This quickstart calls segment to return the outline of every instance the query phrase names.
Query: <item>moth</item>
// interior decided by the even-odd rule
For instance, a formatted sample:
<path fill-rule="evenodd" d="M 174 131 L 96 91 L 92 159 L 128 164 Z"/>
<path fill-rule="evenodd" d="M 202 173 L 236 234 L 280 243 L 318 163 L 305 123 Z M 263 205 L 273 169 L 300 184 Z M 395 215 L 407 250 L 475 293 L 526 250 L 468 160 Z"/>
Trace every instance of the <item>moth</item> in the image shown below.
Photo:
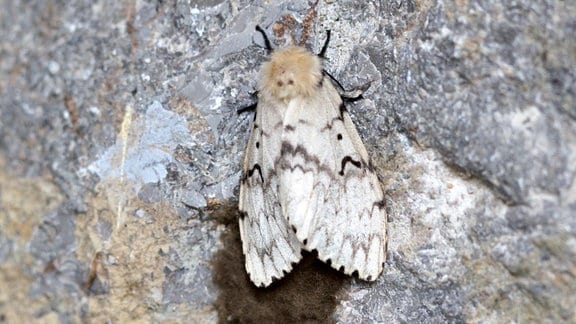
<path fill-rule="evenodd" d="M 386 258 L 386 216 L 383 191 L 367 152 L 346 109 L 344 102 L 336 87 L 343 90 L 339 83 L 323 70 L 322 62 L 330 37 L 329 31 L 320 54 L 316 55 L 298 45 L 273 50 L 265 33 L 258 25 L 255 29 L 263 35 L 266 47 L 271 54 L 270 59 L 261 66 L 255 117 L 245 152 L 239 199 L 240 218 L 239 223 L 246 270 L 251 280 L 256 286 L 265 287 L 289 273 L 302 256 L 302 250 L 316 252 L 319 259 L 340 271 L 367 281 L 375 281 L 383 269 Z"/>

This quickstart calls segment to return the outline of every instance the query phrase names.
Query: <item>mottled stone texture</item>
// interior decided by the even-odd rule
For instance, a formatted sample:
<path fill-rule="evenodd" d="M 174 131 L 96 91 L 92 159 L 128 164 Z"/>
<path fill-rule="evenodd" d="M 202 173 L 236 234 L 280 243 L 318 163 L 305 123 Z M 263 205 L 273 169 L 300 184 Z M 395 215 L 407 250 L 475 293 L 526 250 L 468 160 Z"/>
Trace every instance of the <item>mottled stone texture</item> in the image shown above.
<path fill-rule="evenodd" d="M 218 234 L 229 229 L 210 218 L 211 206 L 236 198 L 243 150 L 251 114 L 236 115 L 236 109 L 252 104 L 258 67 L 266 55 L 254 26 L 258 23 L 268 31 L 275 46 L 287 43 L 292 34 L 298 40 L 306 26 L 312 30 L 307 45 L 317 53 L 329 28 L 333 33 L 325 68 L 348 88 L 371 84 L 363 99 L 348 108 L 378 167 L 386 190 L 390 240 L 385 271 L 375 285 L 352 281 L 342 291 L 332 319 L 337 322 L 576 322 L 576 2 L 570 1 L 409 0 L 405 1 L 319 1 L 317 5 L 301 1 L 16 1 L 0 0 L 0 322 L 165 321 L 209 322 L 234 317 L 216 313 L 217 287 L 213 282 L 212 255 L 222 247 Z"/>

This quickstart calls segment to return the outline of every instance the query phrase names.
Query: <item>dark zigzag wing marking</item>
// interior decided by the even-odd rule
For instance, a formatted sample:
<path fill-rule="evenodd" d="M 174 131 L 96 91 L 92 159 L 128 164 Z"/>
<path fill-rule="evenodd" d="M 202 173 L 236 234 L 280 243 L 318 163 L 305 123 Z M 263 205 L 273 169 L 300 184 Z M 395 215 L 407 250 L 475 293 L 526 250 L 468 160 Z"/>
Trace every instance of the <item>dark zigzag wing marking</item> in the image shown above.
<path fill-rule="evenodd" d="M 309 153 L 305 147 L 301 145 L 294 146 L 287 141 L 282 142 L 280 157 L 275 163 L 284 170 L 292 170 L 299 169 L 305 172 L 311 172 L 315 171 L 327 173 L 331 177 L 335 177 L 334 170 L 329 166 L 323 163 L 314 155 Z M 347 155 L 341 161 L 341 170 L 337 173 L 343 177 L 346 164 L 349 163 L 359 169 L 365 168 L 368 164 L 362 160 L 356 160 Z M 300 164 L 290 165 L 290 163 L 286 163 L 286 158 L 294 158 L 295 156 L 299 156 L 303 157 L 306 164 L 311 164 L 311 166 L 305 166 Z"/>

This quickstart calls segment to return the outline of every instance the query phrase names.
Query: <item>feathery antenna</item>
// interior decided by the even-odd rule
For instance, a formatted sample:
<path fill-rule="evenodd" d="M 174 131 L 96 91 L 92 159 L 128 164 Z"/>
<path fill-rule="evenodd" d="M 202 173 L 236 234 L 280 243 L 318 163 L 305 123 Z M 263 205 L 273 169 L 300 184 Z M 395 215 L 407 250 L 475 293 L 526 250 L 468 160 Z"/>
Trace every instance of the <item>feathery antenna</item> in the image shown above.
<path fill-rule="evenodd" d="M 318 55 L 319 57 L 324 58 L 325 58 L 325 53 L 328 47 L 329 42 L 330 40 L 331 30 L 327 30 L 327 37 L 323 46 L 322 49 Z"/>
<path fill-rule="evenodd" d="M 265 45 L 266 48 L 268 52 L 272 52 L 273 49 L 266 33 L 258 24 L 256 27 L 256 30 L 261 33 L 264 39 Z"/>

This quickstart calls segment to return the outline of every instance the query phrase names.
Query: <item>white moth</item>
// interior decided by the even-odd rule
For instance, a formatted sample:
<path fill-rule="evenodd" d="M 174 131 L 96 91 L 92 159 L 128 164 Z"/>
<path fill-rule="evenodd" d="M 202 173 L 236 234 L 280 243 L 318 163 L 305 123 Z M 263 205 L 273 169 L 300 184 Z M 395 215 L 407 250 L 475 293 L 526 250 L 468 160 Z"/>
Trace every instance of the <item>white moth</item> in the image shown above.
<path fill-rule="evenodd" d="M 257 286 L 266 287 L 292 270 L 294 264 L 301 260 L 301 250 L 316 251 L 319 259 L 348 275 L 357 275 L 361 280 L 374 281 L 382 271 L 386 256 L 386 217 L 383 192 L 366 150 L 345 108 L 343 101 L 330 76 L 323 71 L 321 60 L 329 39 L 329 35 L 320 55 L 315 55 L 301 47 L 293 46 L 273 51 L 269 61 L 263 64 L 260 71 L 259 96 L 253 127 L 246 149 L 239 199 L 240 219 L 240 230 L 246 269 L 252 282 Z M 267 47 L 272 50 L 264 32 L 256 27 L 264 35 Z"/>

